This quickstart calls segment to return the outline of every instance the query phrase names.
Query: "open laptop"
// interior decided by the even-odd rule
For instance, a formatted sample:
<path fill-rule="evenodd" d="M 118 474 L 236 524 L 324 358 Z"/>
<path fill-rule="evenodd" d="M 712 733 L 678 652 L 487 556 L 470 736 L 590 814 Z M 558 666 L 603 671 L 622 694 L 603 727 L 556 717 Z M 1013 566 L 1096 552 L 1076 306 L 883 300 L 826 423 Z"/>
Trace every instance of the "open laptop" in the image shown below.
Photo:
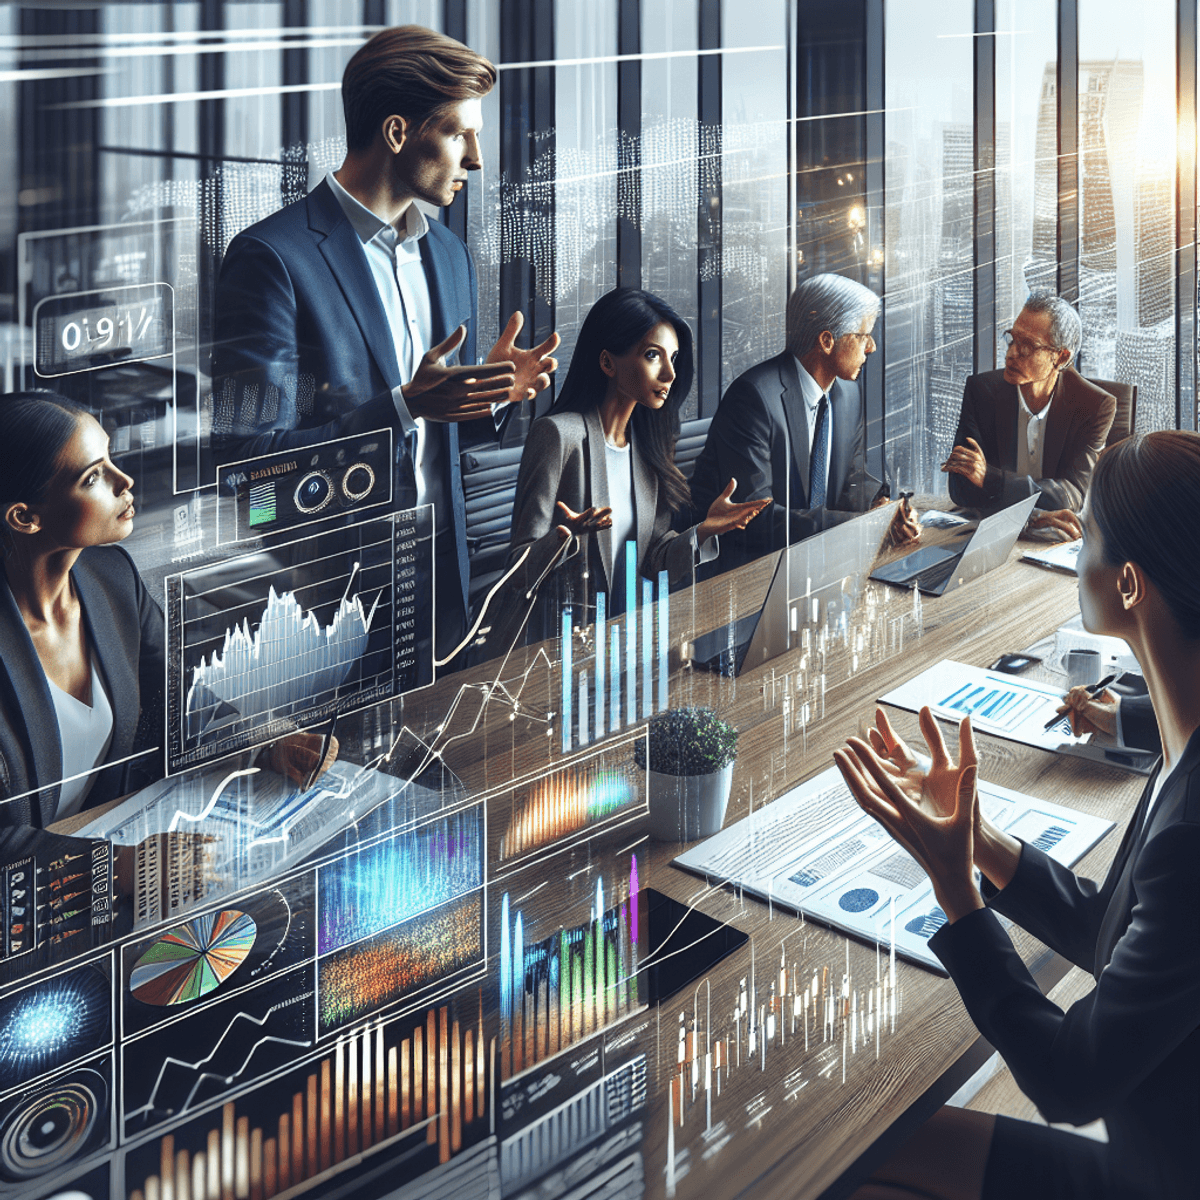
<path fill-rule="evenodd" d="M 896 509 L 895 502 L 853 517 L 779 552 L 771 583 L 760 610 L 699 637 L 692 644 L 693 666 L 732 677 L 756 667 L 788 651 L 802 627 L 835 621 L 854 606 L 867 573 L 878 556 Z"/>
<path fill-rule="evenodd" d="M 874 571 L 870 577 L 874 580 L 917 589 L 926 594 L 941 595 L 983 575 L 1005 562 L 1036 504 L 1036 494 L 984 518 L 972 530 L 968 525 L 950 541 L 937 546 L 922 547 Z"/>

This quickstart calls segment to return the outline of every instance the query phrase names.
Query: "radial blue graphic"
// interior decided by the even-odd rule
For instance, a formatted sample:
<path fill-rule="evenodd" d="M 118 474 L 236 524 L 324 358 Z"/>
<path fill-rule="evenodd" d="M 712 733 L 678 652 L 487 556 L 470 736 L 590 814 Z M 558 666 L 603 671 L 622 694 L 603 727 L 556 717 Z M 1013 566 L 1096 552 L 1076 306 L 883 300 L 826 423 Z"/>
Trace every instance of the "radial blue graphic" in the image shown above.
<path fill-rule="evenodd" d="M 848 912 L 857 913 L 867 911 L 879 901 L 879 893 L 869 888 L 855 888 L 842 895 L 838 900 L 839 907 Z"/>
<path fill-rule="evenodd" d="M 60 1066 L 104 1044 L 110 1036 L 111 982 L 96 968 L 88 967 L 35 985 L 0 1002 L 0 1079 L 6 1085 L 21 1083 Z"/>

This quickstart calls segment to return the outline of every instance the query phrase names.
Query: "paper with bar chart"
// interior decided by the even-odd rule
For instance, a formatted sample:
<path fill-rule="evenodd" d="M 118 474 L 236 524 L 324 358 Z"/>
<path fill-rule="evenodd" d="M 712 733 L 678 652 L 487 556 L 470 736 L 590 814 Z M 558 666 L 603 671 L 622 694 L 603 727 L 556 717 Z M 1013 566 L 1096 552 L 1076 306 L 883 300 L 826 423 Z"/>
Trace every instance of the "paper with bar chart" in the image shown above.
<path fill-rule="evenodd" d="M 169 770 L 174 771 L 248 748 L 304 725 L 396 695 L 429 680 L 432 633 L 430 574 L 417 565 L 431 556 L 432 511 L 428 506 L 320 534 L 167 578 Z"/>
<path fill-rule="evenodd" d="M 896 953 L 944 974 L 939 961 L 928 947 L 928 941 L 947 919 L 935 899 L 930 881 L 914 858 L 898 846 L 877 822 L 858 808 L 836 767 L 831 767 L 674 859 L 675 864 L 712 880 L 729 881 L 750 893 L 867 940 L 895 946 Z M 980 780 L 978 787 L 984 811 L 996 825 L 1068 866 L 1074 864 L 1110 830 L 1114 823 Z"/>
<path fill-rule="evenodd" d="M 945 659 L 882 697 L 881 702 L 916 711 L 927 704 L 939 716 L 956 722 L 969 715 L 976 730 L 1047 750 L 1060 750 L 1085 745 L 1092 739 L 1090 734 L 1075 736 L 1065 716 L 1046 727 L 1061 703 L 1063 689 L 1054 684 L 998 673 Z"/>

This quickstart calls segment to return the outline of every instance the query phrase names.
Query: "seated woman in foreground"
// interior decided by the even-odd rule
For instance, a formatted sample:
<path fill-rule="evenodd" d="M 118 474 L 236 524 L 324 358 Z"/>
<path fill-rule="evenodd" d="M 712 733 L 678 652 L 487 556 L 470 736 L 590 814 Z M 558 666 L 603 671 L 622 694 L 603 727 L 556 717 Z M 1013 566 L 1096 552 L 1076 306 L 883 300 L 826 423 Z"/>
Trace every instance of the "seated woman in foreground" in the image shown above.
<path fill-rule="evenodd" d="M 770 500 L 733 504 L 734 479 L 712 503 L 704 520 L 681 534 L 671 528 L 673 514 L 689 508 L 689 485 L 673 461 L 682 408 L 693 380 L 692 334 L 684 320 L 659 298 L 641 290 L 619 288 L 598 299 L 583 322 L 564 384 L 550 413 L 531 426 L 519 468 L 508 564 L 517 568 L 504 593 L 493 600 L 495 618 L 488 639 L 489 654 L 503 654 L 519 636 L 531 605 L 526 641 L 554 637 L 563 605 L 593 605 L 596 592 L 606 592 L 608 616 L 624 612 L 627 590 L 625 542 L 636 542 L 636 575 L 653 580 L 665 568 L 673 582 L 718 553 L 717 536 L 744 527 Z"/>
<path fill-rule="evenodd" d="M 1085 629 L 1125 639 L 1141 665 L 1161 735 L 1162 759 L 1147 783 L 1106 880 L 1098 886 L 995 828 L 980 811 L 976 786 L 976 753 L 968 719 L 960 727 L 958 764 L 951 760 L 931 712 L 923 709 L 920 724 L 933 761 L 924 772 L 880 711 L 869 743 L 854 737 L 834 757 L 856 799 L 925 867 L 948 921 L 929 941 L 958 987 L 971 1017 L 1048 1121 L 1080 1125 L 1104 1117 L 1109 1143 L 1006 1118 L 945 1108 L 857 1193 L 855 1198 L 920 1196 L 1175 1200 L 1197 1195 L 1195 1138 L 1200 1125 L 1200 729 L 1200 477 L 1200 434 L 1160 432 L 1129 438 L 1100 457 L 1082 517 L 1084 543 L 1078 561 L 1079 599 Z M 1096 987 L 1064 1012 L 1042 995 L 991 909 L 1001 912 L 1096 978 Z M 983 896 L 974 883 L 974 866 L 984 874 Z"/>

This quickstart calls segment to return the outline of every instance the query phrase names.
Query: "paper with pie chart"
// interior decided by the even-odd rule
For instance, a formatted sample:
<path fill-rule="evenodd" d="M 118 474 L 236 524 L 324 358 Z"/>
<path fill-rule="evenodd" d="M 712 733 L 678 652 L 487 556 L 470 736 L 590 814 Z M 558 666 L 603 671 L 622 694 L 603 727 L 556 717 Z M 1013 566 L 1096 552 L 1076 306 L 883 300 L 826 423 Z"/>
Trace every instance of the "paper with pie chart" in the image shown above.
<path fill-rule="evenodd" d="M 728 881 L 761 898 L 890 949 L 894 937 L 896 953 L 945 974 L 927 942 L 945 921 L 927 876 L 913 857 L 896 844 L 879 824 L 857 807 L 836 766 L 830 768 L 677 857 L 675 864 L 712 880 Z M 1114 823 L 980 780 L 979 791 L 984 811 L 996 825 L 1068 866 L 1073 865 L 1111 829 Z"/>
<path fill-rule="evenodd" d="M 160 1006 L 188 1004 L 214 991 L 242 965 L 253 948 L 257 932 L 253 918 L 244 912 L 230 909 L 206 914 L 183 923 L 167 931 L 149 947 L 134 966 L 130 979 L 130 990 L 135 999 L 147 1004 Z"/>

